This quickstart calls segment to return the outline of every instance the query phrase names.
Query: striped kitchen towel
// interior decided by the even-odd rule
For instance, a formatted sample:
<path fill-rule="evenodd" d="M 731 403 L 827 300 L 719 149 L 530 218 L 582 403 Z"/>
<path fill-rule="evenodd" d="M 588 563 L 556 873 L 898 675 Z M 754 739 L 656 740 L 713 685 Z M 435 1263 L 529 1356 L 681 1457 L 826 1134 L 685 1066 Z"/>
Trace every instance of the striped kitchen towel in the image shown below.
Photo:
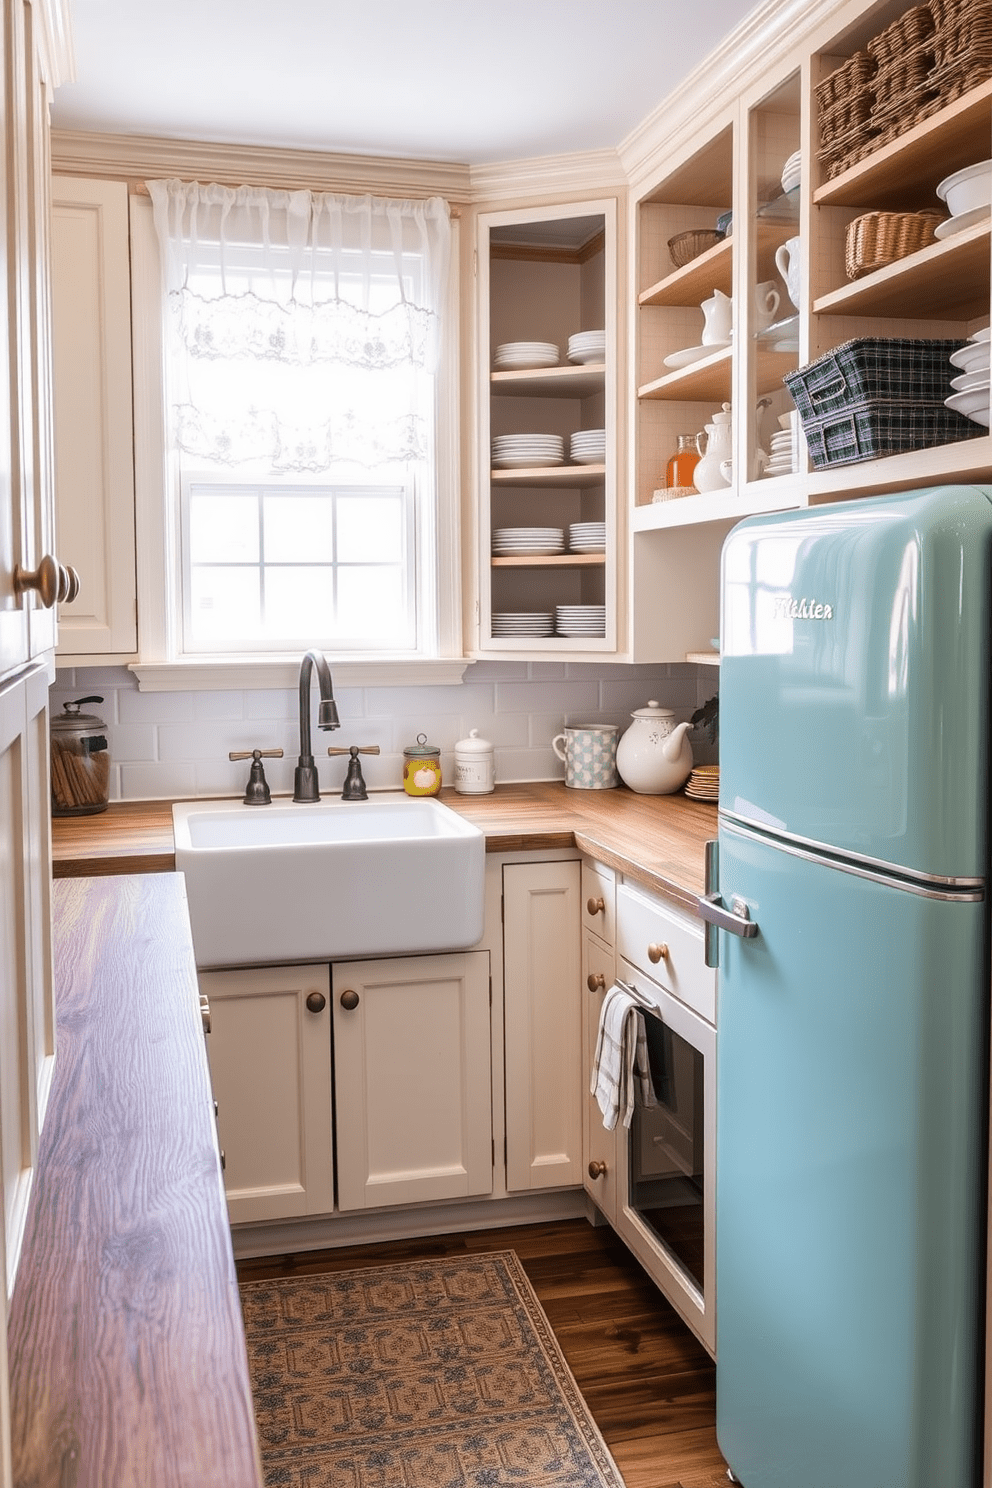
<path fill-rule="evenodd" d="M 622 1114 L 624 1128 L 630 1127 L 636 1101 L 647 1106 L 656 1104 L 650 1074 L 643 1014 L 632 996 L 623 986 L 615 984 L 605 995 L 601 1011 L 590 1088 L 602 1112 L 604 1128 L 613 1130 Z"/>

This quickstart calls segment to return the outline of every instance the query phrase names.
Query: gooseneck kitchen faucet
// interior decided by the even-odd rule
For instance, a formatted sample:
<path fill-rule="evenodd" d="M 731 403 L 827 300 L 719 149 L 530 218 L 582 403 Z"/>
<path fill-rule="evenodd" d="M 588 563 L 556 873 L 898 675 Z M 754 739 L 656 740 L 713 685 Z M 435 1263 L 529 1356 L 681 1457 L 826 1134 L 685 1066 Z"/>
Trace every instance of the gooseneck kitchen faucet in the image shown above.
<path fill-rule="evenodd" d="M 316 802 L 320 797 L 317 772 L 311 748 L 310 696 L 312 672 L 316 667 L 320 697 L 318 712 L 318 727 L 324 730 L 337 729 L 340 725 L 337 706 L 333 696 L 333 686 L 330 670 L 323 654 L 311 649 L 302 657 L 299 684 L 300 753 L 294 775 L 294 802 Z"/>

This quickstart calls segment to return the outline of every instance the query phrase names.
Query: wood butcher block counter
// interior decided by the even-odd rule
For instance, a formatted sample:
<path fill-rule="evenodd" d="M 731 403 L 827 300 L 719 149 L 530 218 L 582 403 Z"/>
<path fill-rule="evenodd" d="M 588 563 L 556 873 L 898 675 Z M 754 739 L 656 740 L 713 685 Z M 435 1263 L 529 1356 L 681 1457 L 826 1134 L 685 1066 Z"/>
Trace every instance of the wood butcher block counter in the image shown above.
<path fill-rule="evenodd" d="M 445 787 L 440 799 L 485 831 L 488 852 L 535 851 L 577 846 L 583 852 L 691 910 L 704 888 L 704 843 L 717 835 L 716 807 L 679 794 L 664 796 L 640 795 L 622 787 L 610 790 L 574 790 L 558 782 L 500 785 L 489 795 L 463 795 Z M 106 874 L 171 871 L 175 866 L 171 805 L 167 802 L 122 802 L 95 816 L 53 820 L 54 873 L 57 878 Z"/>
<path fill-rule="evenodd" d="M 68 880 L 54 885 L 58 1049 L 8 1323 L 13 1483 L 29 1488 L 261 1488 L 250 1383 L 183 880 L 175 874 Z"/>

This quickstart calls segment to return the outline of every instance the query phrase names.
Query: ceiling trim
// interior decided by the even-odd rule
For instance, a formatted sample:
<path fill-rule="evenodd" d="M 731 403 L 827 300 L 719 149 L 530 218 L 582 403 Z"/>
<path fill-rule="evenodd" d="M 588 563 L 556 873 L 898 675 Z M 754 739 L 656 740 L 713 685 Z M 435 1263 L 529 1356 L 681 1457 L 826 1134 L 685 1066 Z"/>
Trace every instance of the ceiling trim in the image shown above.
<path fill-rule="evenodd" d="M 512 201 L 529 196 L 540 197 L 542 201 L 567 200 L 589 192 L 598 193 L 626 188 L 627 179 L 617 151 L 613 148 L 558 156 L 549 156 L 470 167 L 470 175 L 473 199 L 478 202 Z"/>
<path fill-rule="evenodd" d="M 375 192 L 407 198 L 438 195 L 455 204 L 472 200 L 469 167 L 458 164 L 361 155 L 338 155 L 321 152 L 191 141 L 161 137 L 53 130 L 51 138 L 52 167 L 58 174 L 125 179 L 136 181 L 174 177 L 215 181 L 225 185 L 251 184 L 279 189 L 308 189 L 365 193 L 374 185 Z"/>

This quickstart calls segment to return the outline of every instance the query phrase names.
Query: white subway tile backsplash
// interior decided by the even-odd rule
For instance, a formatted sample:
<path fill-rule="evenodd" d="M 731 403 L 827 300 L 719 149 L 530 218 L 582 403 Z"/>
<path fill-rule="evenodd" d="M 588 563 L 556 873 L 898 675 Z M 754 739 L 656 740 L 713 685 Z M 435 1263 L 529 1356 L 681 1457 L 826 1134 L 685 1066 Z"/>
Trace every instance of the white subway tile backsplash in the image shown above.
<path fill-rule="evenodd" d="M 157 732 L 154 724 L 117 724 L 111 726 L 109 743 L 112 761 L 117 763 L 146 761 L 155 759 L 157 754 Z"/>
<path fill-rule="evenodd" d="M 118 717 L 121 722 L 193 723 L 195 693 L 171 692 L 144 692 L 117 689 Z"/>
<path fill-rule="evenodd" d="M 148 763 L 144 764 L 125 764 L 120 767 L 121 779 L 121 794 L 123 799 L 162 799 L 181 800 L 196 797 L 196 772 L 194 764 Z"/>
<path fill-rule="evenodd" d="M 564 715 L 573 714 L 594 715 L 599 709 L 599 687 L 596 681 L 573 681 L 547 682 L 543 681 L 538 683 L 520 683 L 496 684 L 496 704 L 499 711 L 531 712 L 536 703 L 544 713 L 551 709 L 558 710 Z"/>
<path fill-rule="evenodd" d="M 245 718 L 244 702 L 245 694 L 239 691 L 221 691 L 217 692 L 198 692 L 193 695 L 193 717 L 196 722 L 211 721 L 238 722 Z"/>

